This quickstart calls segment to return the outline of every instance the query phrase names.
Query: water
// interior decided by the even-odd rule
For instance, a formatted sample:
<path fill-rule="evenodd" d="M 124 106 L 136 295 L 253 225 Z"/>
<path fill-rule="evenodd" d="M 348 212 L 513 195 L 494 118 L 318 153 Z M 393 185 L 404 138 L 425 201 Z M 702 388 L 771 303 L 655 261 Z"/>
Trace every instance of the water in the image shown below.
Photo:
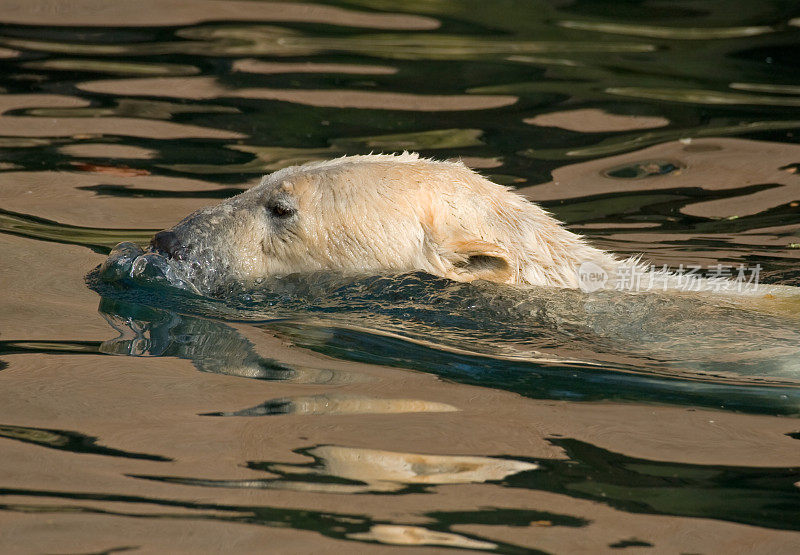
<path fill-rule="evenodd" d="M 626 255 L 641 253 L 656 266 L 745 269 L 765 283 L 800 286 L 800 151 L 796 136 L 800 127 L 800 10 L 793 2 L 405 2 L 366 0 L 308 5 L 259 2 L 122 3 L 100 9 L 88 2 L 0 2 L 0 334 L 0 551 L 11 552 L 190 551 L 452 549 L 509 552 L 589 552 L 638 547 L 670 552 L 796 552 L 800 548 L 798 318 L 796 303 L 775 298 L 745 305 L 698 295 L 583 293 L 448 282 L 431 276 L 292 276 L 210 298 L 177 288 L 157 264 L 137 279 L 106 279 L 97 269 L 117 242 L 146 243 L 151 235 L 200 207 L 232 196 L 285 165 L 349 154 L 411 150 L 442 159 L 459 157 L 495 181 L 515 187 L 601 247 Z"/>

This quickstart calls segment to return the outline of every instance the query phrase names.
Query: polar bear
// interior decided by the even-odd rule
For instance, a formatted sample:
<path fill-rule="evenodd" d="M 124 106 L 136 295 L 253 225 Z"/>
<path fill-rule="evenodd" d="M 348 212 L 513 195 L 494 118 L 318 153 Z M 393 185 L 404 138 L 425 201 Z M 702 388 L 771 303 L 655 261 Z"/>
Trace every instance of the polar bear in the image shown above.
<path fill-rule="evenodd" d="M 348 156 L 284 168 L 263 178 L 260 184 L 215 206 L 198 210 L 170 229 L 155 234 L 149 250 L 183 268 L 184 281 L 210 283 L 231 279 L 248 284 L 270 276 L 331 270 L 347 274 L 381 274 L 420 271 L 462 282 L 482 280 L 511 284 L 585 289 L 587 275 L 605 288 L 612 288 L 631 270 L 647 271 L 652 286 L 665 289 L 678 288 L 680 275 L 647 270 L 636 257 L 624 260 L 588 244 L 584 238 L 570 231 L 540 207 L 505 187 L 491 182 L 459 162 L 426 160 L 413 153 Z M 696 290 L 712 288 L 706 280 L 698 279 Z"/>
<path fill-rule="evenodd" d="M 260 184 L 215 206 L 196 211 L 170 229 L 157 233 L 151 241 L 152 250 L 182 262 L 208 265 L 208 270 L 245 282 L 268 276 L 329 270 L 350 274 L 378 274 L 422 271 L 459 281 L 486 280 L 504 283 L 554 286 L 572 288 L 580 286 L 578 272 L 581 264 L 589 260 L 612 275 L 620 262 L 612 255 L 588 245 L 583 238 L 565 229 L 561 224 L 541 208 L 507 188 L 490 182 L 461 163 L 422 159 L 416 154 L 348 156 L 284 168 L 263 178 Z"/>

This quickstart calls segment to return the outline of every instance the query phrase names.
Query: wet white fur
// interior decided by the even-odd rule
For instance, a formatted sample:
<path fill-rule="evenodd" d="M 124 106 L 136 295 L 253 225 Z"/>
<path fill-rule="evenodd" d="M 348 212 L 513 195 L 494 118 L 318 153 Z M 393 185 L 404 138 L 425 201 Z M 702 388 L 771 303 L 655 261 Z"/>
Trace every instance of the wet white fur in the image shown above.
<path fill-rule="evenodd" d="M 418 158 L 417 154 L 351 156 L 286 168 L 267 176 L 255 190 L 283 188 L 298 198 L 306 247 L 314 252 L 297 253 L 297 242 L 266 249 L 300 264 L 283 270 L 302 271 L 324 269 L 358 272 L 423 271 L 461 281 L 480 278 L 509 283 L 569 287 L 578 287 L 577 267 L 589 259 L 613 274 L 618 262 L 613 256 L 590 246 L 579 236 L 566 230 L 544 210 L 507 188 L 488 181 L 459 162 L 444 162 Z M 470 264 L 470 257 L 478 257 L 476 263 Z"/>
<path fill-rule="evenodd" d="M 481 279 L 512 284 L 574 288 L 580 287 L 579 268 L 589 261 L 609 275 L 605 288 L 614 288 L 623 274 L 633 270 L 647 277 L 653 290 L 679 289 L 686 280 L 667 272 L 647 271 L 637 258 L 622 259 L 589 245 L 583 237 L 571 232 L 541 208 L 506 187 L 491 182 L 460 163 L 423 159 L 413 153 L 398 154 L 351 156 L 285 168 L 268 175 L 257 186 L 217 206 L 200 211 L 174 228 L 192 224 L 197 235 L 220 235 L 214 243 L 217 254 L 227 251 L 228 267 L 243 279 L 325 270 L 377 274 L 420 270 L 459 281 Z M 276 219 L 264 209 L 277 199 L 287 200 L 297 208 L 297 216 L 284 220 Z M 692 290 L 712 290 L 718 287 L 707 280 L 697 280 Z"/>

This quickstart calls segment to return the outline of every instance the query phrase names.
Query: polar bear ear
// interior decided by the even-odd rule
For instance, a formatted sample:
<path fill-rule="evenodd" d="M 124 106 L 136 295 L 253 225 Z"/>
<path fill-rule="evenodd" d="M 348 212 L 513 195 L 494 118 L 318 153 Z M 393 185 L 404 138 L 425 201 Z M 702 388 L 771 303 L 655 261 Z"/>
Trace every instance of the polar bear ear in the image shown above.
<path fill-rule="evenodd" d="M 495 244 L 480 240 L 454 241 L 447 245 L 450 256 L 448 256 L 453 265 L 452 270 L 445 276 L 458 281 L 467 282 L 475 280 L 484 280 L 503 283 L 514 283 L 516 271 L 510 255 L 506 250 Z"/>

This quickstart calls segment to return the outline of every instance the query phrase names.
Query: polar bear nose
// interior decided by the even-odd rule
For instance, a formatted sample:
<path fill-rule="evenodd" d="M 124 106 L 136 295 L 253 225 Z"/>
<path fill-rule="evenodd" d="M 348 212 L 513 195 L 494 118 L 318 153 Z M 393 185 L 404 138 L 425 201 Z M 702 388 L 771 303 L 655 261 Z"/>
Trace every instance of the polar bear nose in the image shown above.
<path fill-rule="evenodd" d="M 161 252 L 167 255 L 171 258 L 182 259 L 185 248 L 181 243 L 175 233 L 166 229 L 155 234 L 150 243 L 152 248 Z"/>

